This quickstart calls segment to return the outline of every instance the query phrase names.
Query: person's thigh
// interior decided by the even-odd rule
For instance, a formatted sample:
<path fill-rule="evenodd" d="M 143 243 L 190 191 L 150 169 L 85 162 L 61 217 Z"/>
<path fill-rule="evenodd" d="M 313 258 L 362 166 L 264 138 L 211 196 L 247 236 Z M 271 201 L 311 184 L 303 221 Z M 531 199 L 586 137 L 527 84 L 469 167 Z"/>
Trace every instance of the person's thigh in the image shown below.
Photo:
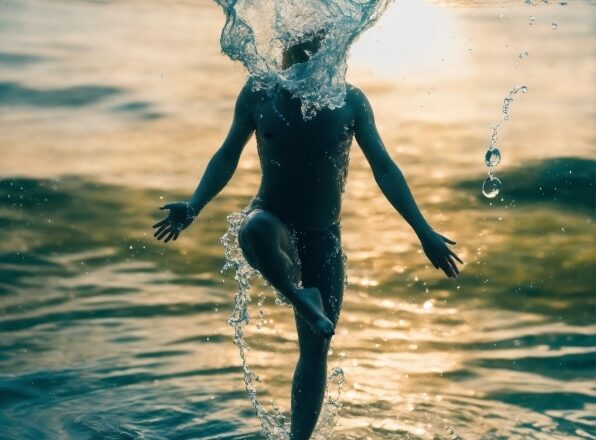
<path fill-rule="evenodd" d="M 257 268 L 257 257 L 258 247 L 262 247 L 266 248 L 272 245 L 279 248 L 286 253 L 295 264 L 298 264 L 297 251 L 289 229 L 277 216 L 269 211 L 255 207 L 247 216 L 244 220 L 240 228 L 238 235 L 238 240 L 244 256 L 248 263 L 253 267 Z"/>

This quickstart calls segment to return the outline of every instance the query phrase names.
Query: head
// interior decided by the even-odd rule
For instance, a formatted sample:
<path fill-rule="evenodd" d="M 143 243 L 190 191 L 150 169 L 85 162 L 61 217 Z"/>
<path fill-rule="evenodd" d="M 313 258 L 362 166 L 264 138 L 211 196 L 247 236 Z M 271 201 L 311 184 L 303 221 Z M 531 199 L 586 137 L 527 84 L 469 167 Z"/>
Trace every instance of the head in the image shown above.
<path fill-rule="evenodd" d="M 289 47 L 284 50 L 282 65 L 284 69 L 286 69 L 295 64 L 305 62 L 320 49 L 322 43 L 326 35 L 326 30 L 319 30 L 319 31 L 305 35 Z"/>

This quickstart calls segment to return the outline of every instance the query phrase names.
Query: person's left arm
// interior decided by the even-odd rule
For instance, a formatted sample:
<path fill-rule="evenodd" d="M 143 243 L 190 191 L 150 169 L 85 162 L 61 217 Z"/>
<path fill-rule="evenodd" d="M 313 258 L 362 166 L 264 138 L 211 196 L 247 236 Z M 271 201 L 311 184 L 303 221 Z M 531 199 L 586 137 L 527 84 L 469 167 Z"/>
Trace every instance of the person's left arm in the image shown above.
<path fill-rule="evenodd" d="M 360 90 L 353 88 L 348 93 L 348 98 L 354 111 L 354 135 L 367 160 L 371 167 L 376 182 L 387 199 L 413 229 L 420 240 L 425 253 L 435 268 L 443 270 L 448 277 L 455 278 L 459 272 L 455 260 L 464 263 L 447 245 L 456 243 L 433 230 L 420 211 L 403 174 L 386 149 L 377 130 L 372 109 L 366 97 Z"/>

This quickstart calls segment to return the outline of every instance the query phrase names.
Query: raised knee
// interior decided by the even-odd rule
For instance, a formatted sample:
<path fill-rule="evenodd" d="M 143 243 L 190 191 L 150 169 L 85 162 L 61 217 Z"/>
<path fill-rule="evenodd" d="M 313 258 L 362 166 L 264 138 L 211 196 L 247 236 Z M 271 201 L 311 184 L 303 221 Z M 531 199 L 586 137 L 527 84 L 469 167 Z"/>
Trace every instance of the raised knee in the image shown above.
<path fill-rule="evenodd" d="M 259 210 L 250 213 L 242 225 L 239 231 L 238 236 L 241 245 L 246 244 L 250 245 L 268 238 L 270 241 L 271 231 L 275 224 L 275 218 L 270 214 L 264 211 Z"/>

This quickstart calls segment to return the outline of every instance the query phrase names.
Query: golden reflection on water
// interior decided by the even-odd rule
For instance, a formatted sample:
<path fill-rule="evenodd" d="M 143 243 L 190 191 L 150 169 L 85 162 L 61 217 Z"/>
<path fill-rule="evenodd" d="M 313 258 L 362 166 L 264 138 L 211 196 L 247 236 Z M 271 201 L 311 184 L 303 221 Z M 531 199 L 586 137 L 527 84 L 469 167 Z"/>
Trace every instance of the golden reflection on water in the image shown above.
<path fill-rule="evenodd" d="M 356 48 L 348 79 L 369 94 L 385 144 L 404 171 L 425 214 L 441 233 L 458 240 L 458 253 L 467 263 L 459 280 L 447 283 L 425 260 L 414 235 L 383 198 L 357 145 L 353 145 L 343 218 L 343 236 L 348 259 L 349 285 L 329 365 L 342 365 L 348 378 L 338 432 L 346 438 L 499 438 L 529 438 L 522 425 L 525 420 L 543 429 L 534 438 L 545 438 L 557 427 L 550 415 L 523 405 L 511 405 L 499 393 L 584 393 L 589 380 L 569 380 L 491 363 L 587 353 L 585 347 L 524 346 L 526 340 L 556 334 L 587 335 L 592 326 L 575 322 L 567 308 L 574 281 L 586 288 L 585 271 L 595 260 L 590 215 L 516 205 L 487 205 L 472 192 L 454 189 L 457 181 L 478 179 L 478 193 L 485 170 L 482 156 L 492 134 L 489 126 L 500 120 L 503 97 L 515 86 L 524 83 L 531 89 L 512 104 L 512 118 L 501 129 L 499 145 L 504 158 L 498 172 L 538 159 L 562 156 L 594 157 L 596 94 L 596 63 L 592 5 L 529 7 L 508 2 L 494 8 L 449 8 L 419 1 L 396 2 L 377 30 L 372 29 Z M 130 240 L 132 253 L 153 247 L 147 234 L 156 205 L 191 192 L 205 165 L 225 135 L 244 71 L 219 54 L 218 39 L 224 16 L 214 3 L 148 2 L 85 3 L 28 1 L 8 4 L 0 18 L 0 52 L 21 51 L 44 58 L 21 69 L 2 67 L 0 82 L 15 82 L 33 89 L 59 89 L 80 85 L 107 85 L 119 90 L 114 96 L 83 107 L 13 105 L 0 107 L 1 176 L 53 177 L 75 175 L 97 182 L 116 184 L 142 196 L 129 203 L 119 199 L 126 222 L 116 239 L 100 226 L 88 229 L 89 239 L 106 244 L 102 249 L 54 256 L 56 262 L 74 270 L 79 262 L 116 256 L 123 241 Z M 208 384 L 214 394 L 243 390 L 239 371 L 221 379 L 217 374 L 193 375 L 192 371 L 216 371 L 240 364 L 226 321 L 235 285 L 231 277 L 218 274 L 223 252 L 218 240 L 225 230 L 225 215 L 244 206 L 260 181 L 258 160 L 253 142 L 249 143 L 231 185 L 178 242 L 146 260 L 132 258 L 87 270 L 68 278 L 44 278 L 50 299 L 86 286 L 101 286 L 108 292 L 53 306 L 56 314 L 132 306 L 132 313 L 114 318 L 119 334 L 107 325 L 56 333 L 51 350 L 30 359 L 49 368 L 72 364 L 109 364 L 116 359 L 127 372 L 156 368 L 170 376 L 164 380 L 183 395 Z M 263 379 L 260 394 L 287 408 L 292 367 L 297 357 L 292 311 L 276 305 L 267 293 L 264 328 L 250 324 L 251 364 Z M 32 232 L 7 238 L 7 249 L 25 252 L 43 240 Z M 559 296 L 516 297 L 520 285 L 537 285 L 546 290 L 550 282 Z M 244 398 L 231 404 L 233 416 L 255 430 L 257 422 L 237 414 L 248 406 Z M 159 351 L 177 351 L 175 361 L 151 367 Z M 163 307 L 163 316 L 134 320 L 147 307 Z M 561 319 L 548 315 L 559 307 L 563 312 Z"/>

